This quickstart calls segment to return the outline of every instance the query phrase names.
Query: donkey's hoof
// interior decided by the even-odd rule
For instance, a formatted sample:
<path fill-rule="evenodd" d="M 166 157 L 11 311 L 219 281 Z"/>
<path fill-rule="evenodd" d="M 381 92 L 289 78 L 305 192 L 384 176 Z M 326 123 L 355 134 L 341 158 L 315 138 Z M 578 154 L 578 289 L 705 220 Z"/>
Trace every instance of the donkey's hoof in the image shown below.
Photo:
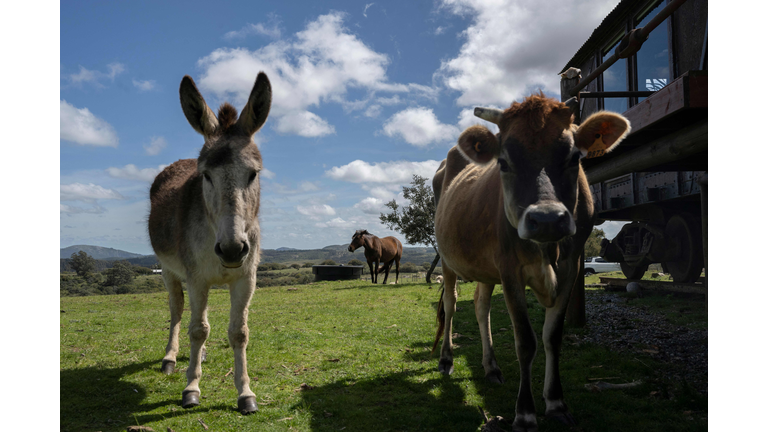
<path fill-rule="evenodd" d="M 566 411 L 557 411 L 555 412 L 551 412 L 545 414 L 547 418 L 555 420 L 567 426 L 574 426 L 577 424 L 574 417 L 570 412 Z"/>
<path fill-rule="evenodd" d="M 486 374 L 485 378 L 489 381 L 493 383 L 499 384 L 503 384 L 504 380 L 501 371 L 497 369 Z"/>
<path fill-rule="evenodd" d="M 439 361 L 438 370 L 442 373 L 448 375 L 452 374 L 454 370 L 453 361 L 448 359 L 442 359 Z"/>
<path fill-rule="evenodd" d="M 200 391 L 188 390 L 190 391 L 183 391 L 182 396 L 182 408 L 191 408 L 200 405 Z"/>
<path fill-rule="evenodd" d="M 174 371 L 176 363 L 175 361 L 167 360 L 163 360 L 162 363 L 161 368 L 161 372 L 167 375 L 171 375 Z"/>
<path fill-rule="evenodd" d="M 244 396 L 238 398 L 238 410 L 241 414 L 246 415 L 259 411 L 258 410 L 255 396 Z"/>

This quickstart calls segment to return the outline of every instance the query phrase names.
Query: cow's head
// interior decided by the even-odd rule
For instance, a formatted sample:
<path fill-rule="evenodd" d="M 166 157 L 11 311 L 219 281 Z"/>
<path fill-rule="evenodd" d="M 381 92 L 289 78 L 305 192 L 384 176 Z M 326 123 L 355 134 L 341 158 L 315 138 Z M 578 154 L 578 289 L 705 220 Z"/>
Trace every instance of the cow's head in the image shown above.
<path fill-rule="evenodd" d="M 576 229 L 573 217 L 577 203 L 578 178 L 581 171 L 580 159 L 585 156 L 600 155 L 613 149 L 629 133 L 630 124 L 623 116 L 607 111 L 595 113 L 578 126 L 572 123 L 572 112 L 566 104 L 540 95 L 529 96 L 521 103 L 514 102 L 507 110 L 476 108 L 475 115 L 498 125 L 500 130 L 496 136 L 483 126 L 477 125 L 468 128 L 460 135 L 458 143 L 462 153 L 474 163 L 483 165 L 497 162 L 500 176 L 506 217 L 521 238 L 543 243 L 558 241 L 575 233 Z"/>

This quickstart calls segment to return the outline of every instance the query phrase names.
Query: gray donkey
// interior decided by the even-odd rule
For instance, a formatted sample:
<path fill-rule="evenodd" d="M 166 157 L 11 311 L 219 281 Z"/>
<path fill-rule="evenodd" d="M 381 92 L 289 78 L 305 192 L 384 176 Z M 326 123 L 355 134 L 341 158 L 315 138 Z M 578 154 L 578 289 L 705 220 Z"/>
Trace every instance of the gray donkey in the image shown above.
<path fill-rule="evenodd" d="M 191 126 L 204 137 L 204 144 L 197 159 L 180 160 L 165 168 L 156 178 L 150 189 L 151 208 L 148 225 L 151 244 L 162 266 L 164 283 L 168 291 L 171 316 L 170 336 L 161 370 L 168 375 L 173 372 L 178 354 L 180 325 L 184 302 L 181 281 L 186 281 L 191 313 L 189 328 L 191 349 L 186 388 L 182 393 L 182 407 L 189 408 L 200 404 L 201 362 L 204 356 L 204 345 L 210 331 L 207 315 L 208 292 L 211 286 L 228 284 L 231 302 L 228 338 L 234 352 L 235 366 L 234 378 L 238 394 L 238 410 L 245 415 L 258 410 L 247 371 L 246 349 L 249 342 L 248 307 L 256 285 L 256 272 L 260 257 L 260 231 L 258 217 L 260 198 L 259 172 L 262 168 L 262 156 L 251 138 L 266 121 L 271 105 L 271 85 L 266 75 L 260 71 L 246 104 L 239 117 L 236 109 L 227 103 L 222 104 L 216 117 L 206 103 L 190 77 L 186 76 L 182 79 L 179 92 L 183 111 Z"/>

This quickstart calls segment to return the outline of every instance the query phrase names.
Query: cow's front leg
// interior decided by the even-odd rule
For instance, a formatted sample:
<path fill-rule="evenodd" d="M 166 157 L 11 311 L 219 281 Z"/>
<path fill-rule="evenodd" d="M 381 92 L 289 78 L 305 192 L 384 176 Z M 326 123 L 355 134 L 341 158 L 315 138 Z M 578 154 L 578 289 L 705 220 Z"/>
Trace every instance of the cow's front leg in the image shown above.
<path fill-rule="evenodd" d="M 249 340 L 248 315 L 248 309 L 256 282 L 256 275 L 254 274 L 244 276 L 238 281 L 230 285 L 230 322 L 228 332 L 229 341 L 234 351 L 234 380 L 238 395 L 237 405 L 238 411 L 245 415 L 258 411 L 255 395 L 250 388 L 250 379 L 248 375 L 246 352 Z"/>
<path fill-rule="evenodd" d="M 546 405 L 545 415 L 570 426 L 575 425 L 575 421 L 563 400 L 563 391 L 559 371 L 559 361 L 564 325 L 564 320 L 571 291 L 576 279 L 579 263 L 569 265 L 561 261 L 558 277 L 559 286 L 554 305 L 545 311 L 545 321 L 543 329 L 543 340 L 546 358 L 545 380 L 543 394 Z"/>
<path fill-rule="evenodd" d="M 445 265 L 443 265 L 444 287 L 442 298 L 443 302 L 444 318 L 444 331 L 438 370 L 443 373 L 448 375 L 452 374 L 454 369 L 452 347 L 452 320 L 456 310 L 457 293 L 456 286 L 457 277 L 453 271 Z"/>
<path fill-rule="evenodd" d="M 532 365 L 536 352 L 537 343 L 535 334 L 529 320 L 525 295 L 525 286 L 512 275 L 502 275 L 502 284 L 506 305 L 514 328 L 515 346 L 520 368 L 520 381 L 518 397 L 516 405 L 516 416 L 512 426 L 514 431 L 524 431 L 528 432 L 537 430 L 537 424 L 535 412 L 535 406 L 532 391 L 532 378 L 531 373 Z"/>
<path fill-rule="evenodd" d="M 504 380 L 501 372 L 496 361 L 492 339 L 490 320 L 490 306 L 494 285 L 490 284 L 478 283 L 474 297 L 475 313 L 479 328 L 481 337 L 483 352 L 482 364 L 485 371 L 485 376 L 489 381 L 501 384 Z"/>
<path fill-rule="evenodd" d="M 189 275 L 187 279 L 191 313 L 189 328 L 190 346 L 190 361 L 187 373 L 187 385 L 182 394 L 182 408 L 190 408 L 200 404 L 200 392 L 199 383 L 202 373 L 202 369 L 201 364 L 204 345 L 210 332 L 210 328 L 207 317 L 207 306 L 209 287 L 205 282 L 196 281 Z"/>

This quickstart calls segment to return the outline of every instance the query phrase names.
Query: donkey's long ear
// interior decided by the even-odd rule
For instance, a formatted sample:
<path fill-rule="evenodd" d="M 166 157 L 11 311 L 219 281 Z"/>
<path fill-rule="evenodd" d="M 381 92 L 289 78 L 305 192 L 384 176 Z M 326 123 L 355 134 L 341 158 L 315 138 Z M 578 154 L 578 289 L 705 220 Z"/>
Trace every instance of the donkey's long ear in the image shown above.
<path fill-rule="evenodd" d="M 629 133 L 631 129 L 629 121 L 624 117 L 618 114 L 607 111 L 602 111 L 594 114 L 587 118 L 579 127 L 575 135 L 575 144 L 586 158 L 589 158 L 601 156 L 615 148 Z"/>
<path fill-rule="evenodd" d="M 219 124 L 215 115 L 206 103 L 191 77 L 187 75 L 182 79 L 179 91 L 182 108 L 185 115 L 191 126 L 199 133 L 207 137 L 214 133 Z"/>
<path fill-rule="evenodd" d="M 499 154 L 499 145 L 495 135 L 483 125 L 473 125 L 465 130 L 460 136 L 458 140 L 458 147 L 462 154 L 475 163 L 482 165 L 492 162 Z"/>
<path fill-rule="evenodd" d="M 238 120 L 238 124 L 245 133 L 250 136 L 260 129 L 267 119 L 270 110 L 272 94 L 271 85 L 267 76 L 264 72 L 259 72 L 257 78 L 246 105 L 243 109 Z"/>

